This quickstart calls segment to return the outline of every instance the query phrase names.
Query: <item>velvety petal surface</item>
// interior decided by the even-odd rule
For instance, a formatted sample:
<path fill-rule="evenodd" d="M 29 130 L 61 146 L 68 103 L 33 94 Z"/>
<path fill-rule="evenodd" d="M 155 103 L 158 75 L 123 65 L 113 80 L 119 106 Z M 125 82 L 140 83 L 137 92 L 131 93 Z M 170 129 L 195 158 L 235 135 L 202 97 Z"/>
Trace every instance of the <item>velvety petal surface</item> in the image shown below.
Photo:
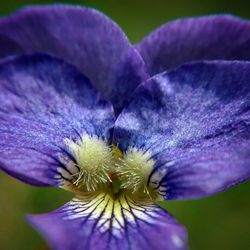
<path fill-rule="evenodd" d="M 103 95 L 106 99 L 111 100 L 117 111 L 120 110 L 130 94 L 134 89 L 146 76 L 144 69 L 144 63 L 139 54 L 130 44 L 124 33 L 112 20 L 95 10 L 76 6 L 58 5 L 44 7 L 32 7 L 26 8 L 9 17 L 0 19 L 0 57 L 5 57 L 11 55 L 39 52 L 49 54 L 61 58 L 74 65 L 91 80 L 94 85 Z"/>
<path fill-rule="evenodd" d="M 248 179 L 250 175 L 250 63 L 219 61 L 215 62 L 204 62 L 188 64 L 171 71 L 156 76 L 146 82 L 137 89 L 130 103 L 117 119 L 114 131 L 114 143 L 118 144 L 124 152 L 130 147 L 150 153 L 155 163 L 154 169 L 149 176 L 148 183 L 156 189 L 165 199 L 186 199 L 206 196 L 226 189 Z"/>
<path fill-rule="evenodd" d="M 84 133 L 91 135 L 95 135 L 107 141 L 110 136 L 110 130 L 113 126 L 114 120 L 113 110 L 111 104 L 101 99 L 99 92 L 93 88 L 88 79 L 80 73 L 72 66 L 67 64 L 63 61 L 42 55 L 35 55 L 33 56 L 22 56 L 15 59 L 8 60 L 0 64 L 0 166 L 3 170 L 20 179 L 34 185 L 48 185 L 55 184 L 57 178 L 62 174 L 66 177 L 70 175 L 63 163 L 72 157 L 67 148 L 65 142 L 66 139 L 76 140 L 81 138 Z"/>
<path fill-rule="evenodd" d="M 118 249 L 127 250 L 181 250 L 186 249 L 186 231 L 184 227 L 179 224 L 165 211 L 156 205 L 149 203 L 143 203 L 135 201 L 125 195 L 121 195 L 114 200 L 109 194 L 102 193 L 98 195 L 74 199 L 63 207 L 49 214 L 29 216 L 28 219 L 48 240 L 52 248 L 60 250 L 83 249 L 96 250 L 105 249 L 114 250 Z"/>
<path fill-rule="evenodd" d="M 228 15 L 220 15 L 216 16 L 209 16 L 193 18 L 180 19 L 163 25 L 144 38 L 136 47 L 144 59 L 149 69 L 151 75 L 157 74 L 186 62 L 200 60 L 213 60 L 217 59 L 230 60 L 250 60 L 250 22 L 239 18 Z"/>

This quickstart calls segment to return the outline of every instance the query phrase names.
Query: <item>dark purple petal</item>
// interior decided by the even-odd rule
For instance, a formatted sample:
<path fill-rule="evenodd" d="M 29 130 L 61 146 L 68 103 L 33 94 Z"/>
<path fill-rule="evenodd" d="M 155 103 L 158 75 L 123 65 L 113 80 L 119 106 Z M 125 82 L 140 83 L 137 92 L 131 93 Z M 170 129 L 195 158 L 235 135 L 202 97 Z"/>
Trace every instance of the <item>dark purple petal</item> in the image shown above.
<path fill-rule="evenodd" d="M 89 78 L 94 85 L 103 95 L 107 99 L 111 101 L 115 107 L 116 111 L 120 110 L 130 94 L 134 89 L 146 76 L 144 69 L 144 63 L 139 54 L 130 44 L 127 38 L 120 28 L 111 20 L 96 10 L 86 8 L 60 5 L 54 5 L 54 6 L 26 8 L 12 16 L 0 19 L 0 57 L 18 54 L 40 52 L 49 54 L 61 58 L 70 63 L 75 65 L 81 72 Z"/>
<path fill-rule="evenodd" d="M 124 250 L 182 250 L 186 249 L 186 229 L 182 226 L 164 210 L 157 206 L 150 203 L 142 204 L 122 195 L 114 201 L 108 194 L 99 194 L 98 196 L 81 199 L 75 199 L 67 204 L 63 207 L 49 214 L 29 216 L 28 219 L 47 239 L 53 249 L 62 250 L 69 250 L 73 249 L 78 250 L 82 249 L 97 250 L 103 249 L 115 250 L 119 249 Z"/>
<path fill-rule="evenodd" d="M 149 178 L 149 183 L 160 191 L 165 198 L 172 199 L 184 199 L 195 198 L 209 195 L 226 189 L 250 178 L 250 62 L 234 62 L 218 61 L 216 62 L 205 62 L 188 64 L 169 72 L 158 75 L 149 80 L 138 88 L 133 97 L 130 104 L 124 110 L 117 119 L 114 131 L 114 140 L 125 152 L 129 146 L 150 152 L 155 162 L 155 167 Z"/>
<path fill-rule="evenodd" d="M 101 99 L 99 93 L 91 85 L 88 79 L 82 75 L 72 66 L 60 60 L 51 58 L 50 56 L 37 55 L 33 56 L 24 56 L 9 60 L 0 64 L 0 165 L 2 169 L 20 179 L 34 185 L 48 185 L 55 184 L 55 178 L 58 167 L 64 167 L 61 156 L 70 158 L 70 154 L 66 152 L 65 139 L 78 140 L 84 132 L 90 135 L 95 135 L 107 140 L 110 138 L 110 131 L 113 126 L 114 121 L 114 117 L 111 104 Z"/>
<path fill-rule="evenodd" d="M 228 15 L 221 15 L 219 16 L 212 16 L 193 18 L 181 19 L 166 24 L 154 31 L 145 38 L 136 47 L 144 59 L 152 76 L 153 75 L 162 72 L 170 68 L 175 67 L 186 62 L 198 60 L 213 60 L 217 59 L 230 60 L 250 60 L 250 22 Z"/>

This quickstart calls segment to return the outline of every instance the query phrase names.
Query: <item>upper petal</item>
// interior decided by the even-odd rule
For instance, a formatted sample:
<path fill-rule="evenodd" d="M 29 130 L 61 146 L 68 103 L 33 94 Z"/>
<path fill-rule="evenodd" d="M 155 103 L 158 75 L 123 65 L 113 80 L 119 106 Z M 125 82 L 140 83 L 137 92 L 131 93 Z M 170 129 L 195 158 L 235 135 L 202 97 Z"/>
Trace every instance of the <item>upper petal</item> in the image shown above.
<path fill-rule="evenodd" d="M 155 167 L 147 182 L 158 190 L 164 198 L 175 199 L 186 199 L 206 196 L 226 189 L 250 178 L 250 63 L 218 61 L 188 64 L 169 72 L 158 75 L 147 81 L 137 89 L 130 103 L 119 116 L 116 122 L 114 132 L 114 140 L 125 152 L 130 146 L 151 154 L 151 158 L 155 161 Z"/>
<path fill-rule="evenodd" d="M 228 15 L 220 15 L 218 16 L 212 16 L 193 18 L 180 19 L 163 25 L 144 38 L 136 47 L 144 59 L 149 69 L 151 76 L 186 62 L 200 60 L 213 60 L 217 59 L 230 60 L 250 60 L 250 22 Z"/>
<path fill-rule="evenodd" d="M 144 64 L 139 54 L 130 44 L 124 33 L 112 20 L 95 10 L 86 8 L 59 5 L 44 7 L 31 7 L 23 9 L 14 15 L 0 20 L 0 57 L 16 54 L 40 52 L 45 53 L 61 58 L 74 65 L 89 78 L 96 88 L 102 93 L 104 97 L 112 102 L 117 112 L 121 109 L 124 103 L 130 94 L 134 89 L 146 76 L 144 69 Z"/>
<path fill-rule="evenodd" d="M 124 195 L 120 195 L 120 197 L 114 200 L 109 194 L 101 193 L 99 195 L 78 198 L 73 200 L 61 208 L 51 213 L 42 215 L 29 216 L 28 220 L 46 237 L 53 249 L 62 250 L 69 250 L 73 249 L 78 250 L 83 249 L 96 250 L 105 249 L 114 250 L 118 249 L 125 250 L 182 250 L 186 249 L 186 229 L 181 225 L 165 211 L 156 205 L 149 203 L 138 202 Z"/>
<path fill-rule="evenodd" d="M 65 172 L 64 176 L 68 176 L 62 160 L 72 157 L 65 146 L 65 139 L 77 140 L 83 134 L 95 135 L 107 141 L 110 136 L 110 131 L 113 126 L 114 120 L 112 105 L 101 98 L 99 92 L 93 88 L 88 79 L 80 73 L 72 66 L 67 64 L 63 61 L 42 55 L 35 55 L 33 56 L 24 56 L 9 60 L 0 64 L 0 166 L 7 172 L 20 179 L 35 185 L 50 185 L 56 183 L 56 176 L 61 175 L 63 170 Z"/>

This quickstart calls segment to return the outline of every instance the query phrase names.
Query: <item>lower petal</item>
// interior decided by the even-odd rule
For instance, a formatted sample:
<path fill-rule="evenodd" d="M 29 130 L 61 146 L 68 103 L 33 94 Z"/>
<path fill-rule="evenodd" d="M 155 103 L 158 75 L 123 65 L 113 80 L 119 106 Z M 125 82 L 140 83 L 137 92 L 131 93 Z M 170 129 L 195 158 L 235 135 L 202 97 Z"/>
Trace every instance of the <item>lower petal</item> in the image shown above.
<path fill-rule="evenodd" d="M 169 250 L 186 249 L 186 231 L 184 227 L 179 224 L 164 210 L 150 202 L 136 201 L 127 196 L 122 194 L 118 197 L 114 199 L 111 195 L 104 193 L 96 194 L 74 199 L 63 207 L 49 214 L 37 215 L 28 216 L 28 220 L 46 237 L 50 244 L 55 249 L 65 250 L 74 249 L 125 249 L 143 249 Z"/>

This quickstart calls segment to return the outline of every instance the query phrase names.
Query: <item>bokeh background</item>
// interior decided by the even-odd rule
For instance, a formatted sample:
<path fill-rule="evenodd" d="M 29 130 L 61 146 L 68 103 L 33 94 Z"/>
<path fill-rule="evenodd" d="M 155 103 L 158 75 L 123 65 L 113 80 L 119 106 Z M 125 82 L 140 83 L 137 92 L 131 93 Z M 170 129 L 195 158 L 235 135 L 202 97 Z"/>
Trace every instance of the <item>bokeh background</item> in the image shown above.
<path fill-rule="evenodd" d="M 218 195 L 200 200 L 186 201 L 169 201 L 159 204 L 167 209 L 182 223 L 188 227 L 190 250 L 250 250 L 250 182 L 248 182 Z M 241 16 L 245 18 L 250 18 L 250 4 L 245 0 L 229 1 L 231 0 L 219 0 L 185 1 L 177 0 L 173 1 L 167 0 L 140 1 L 120 0 L 99 0 L 83 1 L 68 1 L 67 3 L 83 5 L 93 7 L 105 13 L 115 20 L 125 31 L 132 43 L 138 42 L 149 32 L 158 26 L 170 20 L 183 17 L 222 13 L 229 13 Z M 24 221 L 24 214 L 33 213 L 41 213 L 48 212 L 60 206 L 71 198 L 71 194 L 65 191 L 54 188 L 36 188 L 28 186 L 0 172 L 0 249 L 17 250 L 31 250 L 35 249 L 42 250 L 48 249 L 44 241 L 35 230 L 34 230 Z M 55 3 L 50 1 L 0 0 L 0 15 L 6 15 L 25 5 Z"/>

